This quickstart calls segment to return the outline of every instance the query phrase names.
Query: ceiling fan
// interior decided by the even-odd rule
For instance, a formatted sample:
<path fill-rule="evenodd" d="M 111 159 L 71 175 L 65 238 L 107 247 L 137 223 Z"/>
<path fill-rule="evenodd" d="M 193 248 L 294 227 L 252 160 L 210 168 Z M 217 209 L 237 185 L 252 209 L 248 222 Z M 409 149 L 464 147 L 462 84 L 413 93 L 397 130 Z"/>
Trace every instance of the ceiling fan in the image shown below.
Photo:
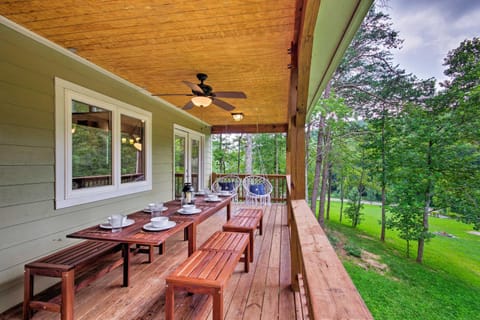
<path fill-rule="evenodd" d="M 243 99 L 247 98 L 246 93 L 239 91 L 232 91 L 214 92 L 211 86 L 203 83 L 208 78 L 207 74 L 202 73 L 198 73 L 196 76 L 200 82 L 199 84 L 195 84 L 191 82 L 183 80 L 182 82 L 190 88 L 192 93 L 190 94 L 152 94 L 155 96 L 172 96 L 177 95 L 188 96 L 192 96 L 192 98 L 188 103 L 183 106 L 183 109 L 186 110 L 193 108 L 195 106 L 206 107 L 212 103 L 221 108 L 227 111 L 231 111 L 235 109 L 235 107 L 229 103 L 218 98 L 230 98 Z"/>

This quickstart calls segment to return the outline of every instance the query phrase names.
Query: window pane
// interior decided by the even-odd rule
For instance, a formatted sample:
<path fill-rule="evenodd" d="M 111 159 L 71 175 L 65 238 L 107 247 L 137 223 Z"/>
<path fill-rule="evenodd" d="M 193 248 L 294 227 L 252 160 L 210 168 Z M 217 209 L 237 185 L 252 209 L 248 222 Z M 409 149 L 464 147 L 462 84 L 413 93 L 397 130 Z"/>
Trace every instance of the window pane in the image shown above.
<path fill-rule="evenodd" d="M 181 136 L 175 135 L 175 197 L 178 198 L 181 196 L 184 183 L 185 171 L 185 163 L 186 141 L 185 137 Z"/>
<path fill-rule="evenodd" d="M 95 106 L 72 100 L 72 189 L 78 189 L 109 185 L 112 185 L 112 112 Z"/>
<path fill-rule="evenodd" d="M 145 146 L 144 142 L 145 124 L 142 120 L 131 117 L 125 115 L 121 115 L 121 182 L 125 183 L 141 181 L 145 181 Z"/>
<path fill-rule="evenodd" d="M 199 190 L 199 186 L 200 154 L 200 141 L 192 138 L 191 143 L 192 147 L 191 154 L 191 169 L 192 175 L 191 173 L 192 184 L 195 190 Z"/>

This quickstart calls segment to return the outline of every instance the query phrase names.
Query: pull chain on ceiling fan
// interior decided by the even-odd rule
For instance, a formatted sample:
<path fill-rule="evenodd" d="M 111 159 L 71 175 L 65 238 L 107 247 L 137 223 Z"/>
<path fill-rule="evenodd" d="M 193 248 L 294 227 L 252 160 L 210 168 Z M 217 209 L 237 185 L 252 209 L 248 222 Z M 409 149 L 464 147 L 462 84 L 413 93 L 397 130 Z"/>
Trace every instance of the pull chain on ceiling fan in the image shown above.
<path fill-rule="evenodd" d="M 203 73 L 198 73 L 197 77 L 200 82 L 199 84 L 195 84 L 185 80 L 181 81 L 190 88 L 192 92 L 191 94 L 153 94 L 153 96 L 192 96 L 191 100 L 183 106 L 183 109 L 186 110 L 193 108 L 195 106 L 206 107 L 212 103 L 217 106 L 227 111 L 231 111 L 235 109 L 235 107 L 229 103 L 218 98 L 226 98 L 243 99 L 247 98 L 246 93 L 239 91 L 230 91 L 214 92 L 211 86 L 204 83 L 204 81 L 209 77 Z"/>

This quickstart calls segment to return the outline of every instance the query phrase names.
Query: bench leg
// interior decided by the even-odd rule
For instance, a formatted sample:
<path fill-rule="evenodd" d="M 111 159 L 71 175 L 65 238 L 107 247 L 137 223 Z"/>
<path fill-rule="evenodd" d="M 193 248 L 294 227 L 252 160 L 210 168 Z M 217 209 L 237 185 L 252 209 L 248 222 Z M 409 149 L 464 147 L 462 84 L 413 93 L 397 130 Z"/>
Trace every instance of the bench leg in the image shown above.
<path fill-rule="evenodd" d="M 254 229 L 249 231 L 249 237 L 250 255 L 250 262 L 253 262 L 254 250 L 254 231 L 255 231 Z"/>
<path fill-rule="evenodd" d="M 247 274 L 249 272 L 250 260 L 250 244 L 248 243 L 245 249 L 244 254 L 244 269 Z"/>
<path fill-rule="evenodd" d="M 224 290 L 220 289 L 219 290 L 215 290 L 213 294 L 213 306 L 212 319 L 215 320 L 222 320 L 223 318 L 223 291 Z"/>
<path fill-rule="evenodd" d="M 75 280 L 74 273 L 74 269 L 62 273 L 61 296 L 61 320 L 74 320 L 74 278 Z"/>
<path fill-rule="evenodd" d="M 166 320 L 173 320 L 174 318 L 174 286 L 171 284 L 167 284 L 166 287 L 166 299 L 165 306 Z"/>
<path fill-rule="evenodd" d="M 259 228 L 259 234 L 262 235 L 263 233 L 263 215 L 260 219 Z"/>
<path fill-rule="evenodd" d="M 27 320 L 31 318 L 32 314 L 30 307 L 30 302 L 33 296 L 34 289 L 33 284 L 34 284 L 33 280 L 33 276 L 30 271 L 30 268 L 26 268 L 24 271 L 24 292 L 23 313 L 23 320 Z"/>

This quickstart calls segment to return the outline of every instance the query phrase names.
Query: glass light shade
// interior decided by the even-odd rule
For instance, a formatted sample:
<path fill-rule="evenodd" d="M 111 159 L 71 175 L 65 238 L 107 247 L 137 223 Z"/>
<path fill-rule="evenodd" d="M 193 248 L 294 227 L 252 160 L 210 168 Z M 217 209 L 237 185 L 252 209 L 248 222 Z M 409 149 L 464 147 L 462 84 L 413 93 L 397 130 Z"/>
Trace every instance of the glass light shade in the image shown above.
<path fill-rule="evenodd" d="M 141 152 L 142 150 L 142 144 L 138 142 L 135 142 L 133 145 L 135 149 L 136 149 Z"/>
<path fill-rule="evenodd" d="M 195 106 L 201 107 L 205 107 L 209 106 L 212 102 L 212 101 L 209 97 L 201 96 L 196 96 L 191 99 L 191 100 Z"/>
<path fill-rule="evenodd" d="M 234 121 L 241 121 L 244 117 L 243 113 L 233 113 L 231 114 Z"/>

